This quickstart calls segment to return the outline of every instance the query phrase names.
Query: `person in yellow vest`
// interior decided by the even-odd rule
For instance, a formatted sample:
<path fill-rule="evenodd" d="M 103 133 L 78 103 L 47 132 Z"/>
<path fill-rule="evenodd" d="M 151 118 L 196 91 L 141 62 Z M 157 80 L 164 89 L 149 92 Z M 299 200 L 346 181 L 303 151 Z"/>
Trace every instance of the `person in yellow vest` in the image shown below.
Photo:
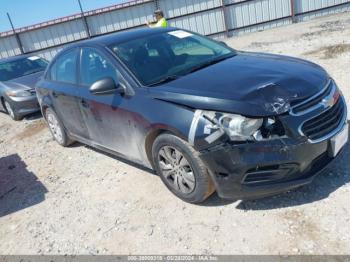
<path fill-rule="evenodd" d="M 154 13 L 155 19 L 156 17 L 156 22 L 152 23 L 146 21 L 146 25 L 152 28 L 164 27 L 164 28 L 168 26 L 167 20 L 165 19 L 163 11 L 159 10 L 156 10 Z"/>

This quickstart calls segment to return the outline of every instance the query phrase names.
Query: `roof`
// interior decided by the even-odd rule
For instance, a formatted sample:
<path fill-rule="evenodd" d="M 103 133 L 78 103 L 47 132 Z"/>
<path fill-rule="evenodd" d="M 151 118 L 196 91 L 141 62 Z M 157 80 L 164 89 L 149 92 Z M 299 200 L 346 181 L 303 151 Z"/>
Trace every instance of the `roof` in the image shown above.
<path fill-rule="evenodd" d="M 79 41 L 76 43 L 69 45 L 69 47 L 78 46 L 89 44 L 96 44 L 103 45 L 107 46 L 112 44 L 116 44 L 129 41 L 134 39 L 141 38 L 147 36 L 153 35 L 164 32 L 167 32 L 172 31 L 177 29 L 172 27 L 164 28 L 148 28 L 144 27 L 146 28 L 134 29 L 133 29 L 125 31 L 113 33 L 107 35 L 95 37 L 87 40 Z"/>
<path fill-rule="evenodd" d="M 75 14 L 59 18 L 32 25 L 24 27 L 19 28 L 15 30 L 16 33 L 19 33 L 28 31 L 38 29 L 52 25 L 78 19 L 82 17 L 82 13 L 78 13 L 76 14 Z M 127 2 L 109 6 L 89 11 L 83 13 L 84 16 L 93 16 L 99 14 L 122 9 L 132 6 L 136 6 L 145 3 L 154 1 L 152 0 L 132 0 L 134 1 L 129 1 Z M 0 37 L 4 37 L 6 36 L 13 35 L 13 31 L 11 30 L 4 32 L 0 32 Z"/>

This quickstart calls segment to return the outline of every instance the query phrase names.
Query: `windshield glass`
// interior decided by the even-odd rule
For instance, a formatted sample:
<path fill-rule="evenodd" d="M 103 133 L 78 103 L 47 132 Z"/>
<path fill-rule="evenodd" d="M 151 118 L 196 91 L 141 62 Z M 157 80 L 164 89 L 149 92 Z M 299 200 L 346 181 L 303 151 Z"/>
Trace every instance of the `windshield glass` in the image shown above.
<path fill-rule="evenodd" d="M 235 54 L 233 50 L 213 40 L 181 30 L 166 32 L 157 34 L 110 46 L 112 50 L 136 76 L 143 85 L 150 86 L 155 85 L 171 81 L 177 78 L 203 68 L 232 56 Z"/>
<path fill-rule="evenodd" d="M 0 63 L 0 81 L 8 81 L 17 78 L 21 77 L 38 72 L 43 71 L 44 71 L 48 63 L 47 61 L 39 57 L 35 56 L 31 57 L 23 58 L 20 58 L 20 59 L 7 62 Z"/>

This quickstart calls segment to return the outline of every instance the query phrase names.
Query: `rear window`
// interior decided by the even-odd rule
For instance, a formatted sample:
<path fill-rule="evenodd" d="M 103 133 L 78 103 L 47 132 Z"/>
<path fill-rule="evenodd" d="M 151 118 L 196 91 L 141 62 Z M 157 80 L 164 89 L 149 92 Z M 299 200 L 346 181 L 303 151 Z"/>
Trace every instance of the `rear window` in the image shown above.
<path fill-rule="evenodd" d="M 74 49 L 74 50 L 69 51 L 58 57 L 54 63 L 50 68 L 49 77 L 52 81 L 62 82 L 65 83 L 76 84 L 77 82 L 77 73 L 76 69 L 77 65 L 77 59 L 79 54 L 78 49 Z"/>
<path fill-rule="evenodd" d="M 41 58 L 36 56 L 31 56 L 33 57 L 22 58 L 13 61 L 1 63 L 0 61 L 0 81 L 7 81 L 18 78 L 28 75 L 43 71 L 44 71 L 48 63 L 47 61 Z"/>

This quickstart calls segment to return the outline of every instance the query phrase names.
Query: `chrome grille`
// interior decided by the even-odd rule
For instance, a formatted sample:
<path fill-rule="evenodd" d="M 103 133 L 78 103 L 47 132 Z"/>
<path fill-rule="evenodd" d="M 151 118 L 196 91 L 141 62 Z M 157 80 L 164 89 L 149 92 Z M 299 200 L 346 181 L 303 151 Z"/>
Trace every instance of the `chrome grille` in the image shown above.
<path fill-rule="evenodd" d="M 293 107 L 292 108 L 292 112 L 295 114 L 299 114 L 301 113 L 317 106 L 321 103 L 323 99 L 329 96 L 335 89 L 336 88 L 334 83 L 333 81 L 329 81 L 326 87 L 319 93 L 307 100 Z"/>
<path fill-rule="evenodd" d="M 346 114 L 345 109 L 345 105 L 343 99 L 340 97 L 336 103 L 336 104 L 326 111 L 315 117 L 307 121 L 302 125 L 301 129 L 304 134 L 311 140 L 318 140 L 323 138 L 327 136 L 336 130 L 342 123 Z"/>

